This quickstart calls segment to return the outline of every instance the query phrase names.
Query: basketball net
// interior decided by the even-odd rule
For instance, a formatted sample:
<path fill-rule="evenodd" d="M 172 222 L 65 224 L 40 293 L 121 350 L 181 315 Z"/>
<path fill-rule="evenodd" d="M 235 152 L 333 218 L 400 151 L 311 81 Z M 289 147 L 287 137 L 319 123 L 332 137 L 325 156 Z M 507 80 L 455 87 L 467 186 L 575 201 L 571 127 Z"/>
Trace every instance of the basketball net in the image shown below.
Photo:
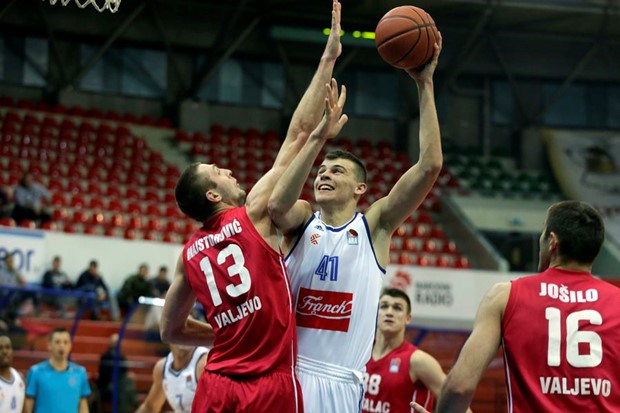
<path fill-rule="evenodd" d="M 81 8 L 85 8 L 92 4 L 95 9 L 100 12 L 103 12 L 104 10 L 108 10 L 112 13 L 116 13 L 122 0 L 50 0 L 49 1 L 51 5 L 55 5 L 59 1 L 63 6 L 67 6 L 69 3 L 74 2 Z"/>

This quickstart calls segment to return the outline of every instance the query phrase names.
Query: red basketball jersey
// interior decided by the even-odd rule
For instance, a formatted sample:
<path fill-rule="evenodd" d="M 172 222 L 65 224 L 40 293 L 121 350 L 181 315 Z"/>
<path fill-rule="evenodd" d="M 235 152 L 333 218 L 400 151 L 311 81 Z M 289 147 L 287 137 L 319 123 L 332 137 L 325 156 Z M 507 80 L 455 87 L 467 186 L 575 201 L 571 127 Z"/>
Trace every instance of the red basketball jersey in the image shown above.
<path fill-rule="evenodd" d="M 413 384 L 410 375 L 410 357 L 418 348 L 407 342 L 403 342 L 402 344 L 380 359 L 376 360 L 371 358 L 366 365 L 365 381 L 366 387 L 362 408 L 363 413 L 408 413 L 412 411 L 409 404 L 412 400 L 418 403 L 429 411 L 433 411 L 434 395 L 418 380 Z"/>
<path fill-rule="evenodd" d="M 271 248 L 257 231 L 247 215 L 246 207 L 237 207 L 221 212 L 206 222 L 204 226 L 195 232 L 183 251 L 186 277 L 199 302 L 204 306 L 207 320 L 213 327 L 215 332 L 214 345 L 210 352 L 206 370 L 219 374 L 253 376 L 284 369 L 291 372 L 296 358 L 295 336 L 296 330 L 291 294 L 282 255 Z"/>
<path fill-rule="evenodd" d="M 542 273 L 518 279 L 512 282 L 511 290 L 503 319 L 503 341 L 507 382 L 508 412 L 607 412 L 620 411 L 620 369 L 618 365 L 620 358 L 620 289 L 610 284 L 595 278 L 589 273 L 569 271 L 551 268 Z"/>

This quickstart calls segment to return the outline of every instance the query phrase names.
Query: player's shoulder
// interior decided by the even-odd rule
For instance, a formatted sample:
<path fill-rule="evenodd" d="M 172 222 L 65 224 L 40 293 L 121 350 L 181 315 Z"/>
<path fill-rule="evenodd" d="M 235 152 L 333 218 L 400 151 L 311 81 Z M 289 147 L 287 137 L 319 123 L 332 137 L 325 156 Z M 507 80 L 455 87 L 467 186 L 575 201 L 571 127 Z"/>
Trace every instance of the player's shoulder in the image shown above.
<path fill-rule="evenodd" d="M 86 374 L 87 371 L 85 367 L 74 362 L 69 361 L 68 364 L 68 369 L 71 371 L 78 372 L 76 373 L 82 374 Z"/>
<path fill-rule="evenodd" d="M 44 360 L 31 366 L 29 370 L 29 375 L 32 374 L 38 374 L 44 371 L 52 369 L 48 361 Z"/>

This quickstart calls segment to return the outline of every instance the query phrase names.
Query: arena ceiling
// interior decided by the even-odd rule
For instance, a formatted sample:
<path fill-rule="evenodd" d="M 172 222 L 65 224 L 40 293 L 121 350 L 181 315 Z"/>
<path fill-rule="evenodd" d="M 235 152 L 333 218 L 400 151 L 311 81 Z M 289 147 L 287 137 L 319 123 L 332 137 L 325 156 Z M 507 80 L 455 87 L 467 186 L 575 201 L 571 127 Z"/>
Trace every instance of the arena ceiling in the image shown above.
<path fill-rule="evenodd" d="M 424 8 L 432 15 L 444 36 L 444 49 L 441 62 L 449 78 L 455 78 L 459 73 L 496 74 L 510 79 L 522 76 L 538 76 L 572 81 L 577 76 L 606 81 L 620 81 L 620 0 L 419 0 L 412 2 L 397 0 L 341 0 L 343 7 L 343 30 L 373 31 L 379 18 L 391 8 L 409 3 Z M 91 7 L 80 9 L 73 4 L 51 6 L 48 0 L 5 0 L 0 8 L 0 27 L 2 33 L 46 36 L 53 42 L 91 42 L 101 45 L 100 56 L 111 46 L 126 45 L 161 48 L 170 53 L 204 54 L 212 60 L 219 60 L 235 54 L 260 58 L 280 59 L 286 63 L 315 62 L 323 46 L 324 38 L 312 41 L 301 38 L 278 38 L 272 34 L 274 27 L 295 28 L 318 32 L 329 25 L 330 0 L 123 0 L 117 13 L 98 13 Z M 383 65 L 370 40 L 362 47 L 344 42 L 346 50 L 340 64 L 370 67 Z"/>

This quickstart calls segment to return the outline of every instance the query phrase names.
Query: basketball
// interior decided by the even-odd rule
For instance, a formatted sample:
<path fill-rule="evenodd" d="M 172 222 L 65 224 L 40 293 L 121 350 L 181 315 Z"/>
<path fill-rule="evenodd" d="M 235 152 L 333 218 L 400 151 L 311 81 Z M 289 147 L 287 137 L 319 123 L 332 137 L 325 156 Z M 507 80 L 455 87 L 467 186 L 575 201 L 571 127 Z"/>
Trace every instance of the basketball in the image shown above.
<path fill-rule="evenodd" d="M 375 31 L 375 45 L 380 56 L 389 64 L 400 69 L 416 69 L 423 66 L 432 59 L 434 52 L 434 45 L 440 38 L 434 21 L 430 15 L 422 9 L 414 6 L 400 6 L 389 11 L 380 20 Z"/>

